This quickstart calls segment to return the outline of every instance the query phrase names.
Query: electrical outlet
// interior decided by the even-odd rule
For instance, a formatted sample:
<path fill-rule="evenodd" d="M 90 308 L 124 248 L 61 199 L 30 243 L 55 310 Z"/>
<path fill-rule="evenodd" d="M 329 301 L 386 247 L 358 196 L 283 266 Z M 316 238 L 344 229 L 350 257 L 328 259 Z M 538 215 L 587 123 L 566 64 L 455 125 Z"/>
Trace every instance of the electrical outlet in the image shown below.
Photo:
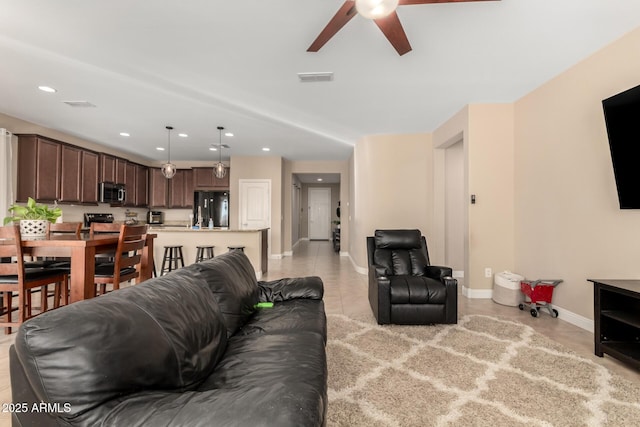
<path fill-rule="evenodd" d="M 485 277 L 487 278 L 491 278 L 492 276 L 492 269 L 490 268 L 485 268 Z"/>

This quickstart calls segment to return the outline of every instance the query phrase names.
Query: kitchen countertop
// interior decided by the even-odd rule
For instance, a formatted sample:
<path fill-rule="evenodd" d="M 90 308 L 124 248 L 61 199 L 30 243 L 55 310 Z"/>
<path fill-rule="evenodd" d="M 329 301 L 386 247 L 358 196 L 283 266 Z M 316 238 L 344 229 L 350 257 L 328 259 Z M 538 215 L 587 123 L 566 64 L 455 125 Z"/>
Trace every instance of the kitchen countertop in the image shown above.
<path fill-rule="evenodd" d="M 180 226 L 167 225 L 159 226 L 150 226 L 149 229 L 150 231 L 161 232 L 242 232 L 240 233 L 261 231 L 265 229 L 238 229 L 218 228 L 208 229 L 210 228 L 196 229 L 188 228 L 184 225 Z"/>

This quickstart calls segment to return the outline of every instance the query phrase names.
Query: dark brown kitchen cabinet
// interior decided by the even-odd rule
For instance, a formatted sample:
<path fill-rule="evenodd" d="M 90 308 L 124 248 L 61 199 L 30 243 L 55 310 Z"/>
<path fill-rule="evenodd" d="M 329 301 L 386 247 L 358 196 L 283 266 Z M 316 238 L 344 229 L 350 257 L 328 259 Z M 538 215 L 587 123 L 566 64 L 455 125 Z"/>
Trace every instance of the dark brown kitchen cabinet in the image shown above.
<path fill-rule="evenodd" d="M 149 208 L 166 208 L 168 204 L 168 190 L 169 180 L 166 179 L 159 168 L 149 168 L 148 174 L 149 176 Z"/>
<path fill-rule="evenodd" d="M 124 172 L 123 174 L 122 181 L 118 181 L 124 184 L 126 193 L 125 199 L 124 206 L 131 207 L 136 206 L 137 195 L 136 170 L 136 164 L 128 162 L 124 163 L 120 161 L 116 163 L 123 163 L 123 168 Z"/>
<path fill-rule="evenodd" d="M 169 183 L 169 199 L 168 208 L 193 208 L 193 171 L 190 169 L 179 169 Z"/>
<path fill-rule="evenodd" d="M 144 207 L 148 206 L 148 167 L 140 165 L 136 165 L 136 171 L 135 169 L 136 178 L 136 182 L 135 205 L 138 207 Z"/>
<path fill-rule="evenodd" d="M 226 190 L 229 188 L 229 178 L 230 168 L 226 168 L 227 172 L 224 178 L 219 178 L 215 177 L 212 167 L 197 167 L 192 169 L 193 171 L 194 189 L 197 190 L 213 190 L 211 189 Z"/>
<path fill-rule="evenodd" d="M 68 144 L 37 135 L 18 135 L 18 188 L 17 201 L 24 202 L 31 196 L 39 202 L 52 203 L 50 202 L 93 204 L 97 203 L 98 197 L 97 191 L 98 183 L 99 158 L 97 153 Z"/>
<path fill-rule="evenodd" d="M 19 135 L 18 146 L 18 164 L 17 201 L 26 202 L 30 197 L 43 202 L 52 202 L 60 199 L 61 157 L 62 146 L 59 142 L 35 135 Z"/>
<path fill-rule="evenodd" d="M 116 157 L 111 155 L 100 153 L 99 157 L 100 167 L 100 182 L 107 182 L 116 183 Z"/>
<path fill-rule="evenodd" d="M 108 154 L 100 153 L 100 182 L 109 182 L 121 184 L 125 184 L 126 167 L 129 162 L 125 159 Z"/>
<path fill-rule="evenodd" d="M 60 194 L 59 201 L 67 203 L 79 203 L 81 199 L 81 187 L 82 165 L 82 154 L 83 150 L 73 146 L 61 145 L 61 164 L 60 187 Z"/>
<path fill-rule="evenodd" d="M 94 204 L 98 202 L 98 191 L 99 169 L 99 154 L 94 152 L 83 150 L 82 153 L 82 178 L 80 186 L 81 188 L 81 203 L 88 204 Z"/>

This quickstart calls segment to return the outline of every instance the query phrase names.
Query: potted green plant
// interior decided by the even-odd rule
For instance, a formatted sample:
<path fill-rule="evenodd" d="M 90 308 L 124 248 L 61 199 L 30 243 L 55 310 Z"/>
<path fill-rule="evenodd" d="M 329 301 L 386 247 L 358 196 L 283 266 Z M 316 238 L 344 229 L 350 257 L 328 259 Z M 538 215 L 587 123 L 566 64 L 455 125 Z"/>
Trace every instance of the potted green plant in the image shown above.
<path fill-rule="evenodd" d="M 44 204 L 38 204 L 33 198 L 29 197 L 26 206 L 14 204 L 8 210 L 11 215 L 4 218 L 4 225 L 14 222 L 19 222 L 21 234 L 24 239 L 31 239 L 44 238 L 46 235 L 46 228 L 47 222 L 53 223 L 61 216 L 62 212 L 58 206 L 52 208 Z"/>
<path fill-rule="evenodd" d="M 335 226 L 336 229 L 340 229 L 340 220 L 333 220 L 332 222 Z"/>

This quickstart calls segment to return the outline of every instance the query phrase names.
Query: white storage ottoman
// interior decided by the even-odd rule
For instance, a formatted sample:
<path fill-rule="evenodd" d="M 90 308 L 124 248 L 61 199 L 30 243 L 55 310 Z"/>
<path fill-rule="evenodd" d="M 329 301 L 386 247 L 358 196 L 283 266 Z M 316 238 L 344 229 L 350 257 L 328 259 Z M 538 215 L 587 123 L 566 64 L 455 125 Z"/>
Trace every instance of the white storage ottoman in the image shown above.
<path fill-rule="evenodd" d="M 493 301 L 500 304 L 510 306 L 517 306 L 524 301 L 524 296 L 521 291 L 520 282 L 525 279 L 523 276 L 507 271 L 495 274 L 494 279 L 494 285 L 492 295 Z"/>

